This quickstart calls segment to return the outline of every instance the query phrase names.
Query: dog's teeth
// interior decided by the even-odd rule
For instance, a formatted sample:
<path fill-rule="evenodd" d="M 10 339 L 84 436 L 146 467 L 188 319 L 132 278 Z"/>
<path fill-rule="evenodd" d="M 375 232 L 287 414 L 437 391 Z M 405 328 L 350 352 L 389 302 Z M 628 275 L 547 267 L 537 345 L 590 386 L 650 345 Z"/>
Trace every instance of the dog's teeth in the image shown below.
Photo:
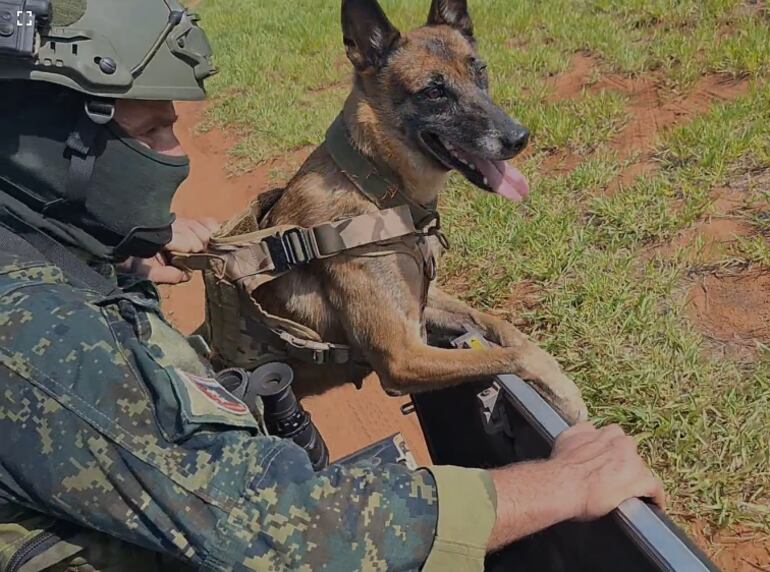
<path fill-rule="evenodd" d="M 484 185 L 489 186 L 488 180 L 485 176 L 483 180 Z"/>

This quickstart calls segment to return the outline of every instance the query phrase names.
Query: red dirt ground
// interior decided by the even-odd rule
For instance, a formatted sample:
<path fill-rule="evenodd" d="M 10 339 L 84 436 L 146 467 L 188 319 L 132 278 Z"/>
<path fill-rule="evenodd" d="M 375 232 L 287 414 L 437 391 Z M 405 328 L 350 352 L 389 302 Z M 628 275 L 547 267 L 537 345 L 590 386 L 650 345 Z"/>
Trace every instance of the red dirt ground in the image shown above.
<path fill-rule="evenodd" d="M 749 351 L 755 348 L 757 343 L 770 344 L 770 273 L 745 272 L 740 274 L 723 276 L 712 274 L 701 277 L 688 293 L 687 303 L 689 316 L 710 339 L 738 350 L 742 349 Z"/>
<path fill-rule="evenodd" d="M 743 532 L 725 531 L 712 536 L 707 536 L 703 533 L 696 530 L 693 534 L 695 540 L 700 546 L 705 547 L 713 560 L 724 572 L 770 572 L 770 538 L 747 531 Z"/>
<path fill-rule="evenodd" d="M 599 61 L 592 56 L 582 53 L 573 55 L 569 71 L 550 80 L 551 100 L 579 98 L 586 91 L 594 93 L 606 90 L 619 92 L 629 98 L 630 103 L 627 109 L 630 119 L 615 139 L 610 142 L 610 147 L 617 152 L 619 161 L 631 161 L 608 187 L 607 192 L 612 193 L 633 183 L 637 177 L 654 171 L 657 167 L 654 157 L 654 146 L 663 131 L 689 120 L 696 114 L 706 111 L 713 103 L 732 100 L 745 93 L 748 88 L 748 81 L 717 75 L 704 76 L 685 94 L 673 94 L 665 90 L 657 74 L 629 77 L 617 74 L 599 74 Z M 548 160 L 545 167 L 560 172 L 569 172 L 581 162 L 582 158 L 570 153 L 555 155 Z"/>
<path fill-rule="evenodd" d="M 700 266 L 715 264 L 729 255 L 729 248 L 737 243 L 738 239 L 748 237 L 754 234 L 754 230 L 746 221 L 736 217 L 719 216 L 709 218 L 699 222 L 684 231 L 671 241 L 659 246 L 653 250 L 657 254 L 669 258 L 676 255 L 682 249 L 687 249 L 685 260 Z"/>
<path fill-rule="evenodd" d="M 665 92 L 655 75 L 632 78 L 599 74 L 597 61 L 589 55 L 576 54 L 570 71 L 551 80 L 553 99 L 580 97 L 585 90 L 613 89 L 628 95 L 630 121 L 611 144 L 621 158 L 632 162 L 608 188 L 608 192 L 621 192 L 639 175 L 655 170 L 654 146 L 661 131 L 691 119 L 697 113 L 705 111 L 713 102 L 733 99 L 746 91 L 746 82 L 727 81 L 719 76 L 704 77 L 686 94 L 675 96 Z M 275 161 L 238 176 L 229 178 L 225 169 L 228 150 L 237 142 L 227 134 L 216 130 L 203 134 L 194 132 L 203 111 L 203 104 L 181 104 L 178 108 L 181 117 L 176 131 L 192 159 L 192 176 L 180 192 L 174 206 L 179 216 L 213 216 L 223 220 L 244 208 L 255 195 L 272 187 L 271 172 L 283 172 L 307 154 L 310 149 L 303 149 L 284 160 Z M 387 398 L 374 377 L 369 377 L 360 391 L 351 385 L 336 388 L 320 396 L 308 398 L 304 401 L 329 443 L 333 458 L 338 458 L 395 432 L 402 432 L 420 463 L 427 463 L 429 458 L 415 415 L 404 417 L 399 408 L 407 400 Z M 704 276 L 690 293 L 691 317 L 707 335 L 721 341 L 750 344 L 752 338 L 769 341 L 770 334 L 770 275 L 752 273 L 741 276 Z M 667 257 L 702 235 L 705 244 L 699 261 L 717 259 L 726 244 L 751 232 L 747 224 L 728 215 L 741 206 L 744 194 L 736 189 L 722 189 L 715 203 L 713 218 L 706 219 L 685 232 L 671 244 L 654 250 Z M 725 572 L 770 571 L 770 541 L 733 531 L 724 531 L 711 538 L 700 532 L 704 527 L 694 526 L 698 543 L 706 549 Z M 164 290 L 164 306 L 171 319 L 186 333 L 195 329 L 203 319 L 203 286 L 197 276 L 190 283 Z M 537 304 L 537 290 L 526 283 L 516 289 L 519 311 Z M 567 154 L 550 158 L 545 164 L 561 171 L 570 171 L 582 158 Z"/>
<path fill-rule="evenodd" d="M 757 236 L 758 232 L 742 215 L 747 208 L 756 211 L 767 210 L 767 205 L 754 199 L 749 191 L 756 188 L 770 189 L 770 173 L 761 173 L 735 182 L 732 187 L 720 188 L 713 192 L 712 214 L 699 221 L 667 243 L 653 247 L 651 252 L 664 257 L 672 257 L 682 250 L 697 277 L 689 287 L 685 300 L 687 316 L 700 332 L 713 343 L 708 351 L 715 349 L 734 359 L 750 361 L 756 357 L 760 344 L 770 345 L 770 273 L 756 268 L 740 269 L 720 272 L 713 270 L 728 259 L 738 240 Z"/>
<path fill-rule="evenodd" d="M 566 99 L 573 99 L 579 97 L 584 89 L 588 84 L 592 74 L 598 71 L 599 67 L 597 59 L 590 55 L 580 52 L 573 55 L 569 68 L 565 73 L 554 76 L 546 82 L 552 93 L 549 99 L 555 101 Z"/>

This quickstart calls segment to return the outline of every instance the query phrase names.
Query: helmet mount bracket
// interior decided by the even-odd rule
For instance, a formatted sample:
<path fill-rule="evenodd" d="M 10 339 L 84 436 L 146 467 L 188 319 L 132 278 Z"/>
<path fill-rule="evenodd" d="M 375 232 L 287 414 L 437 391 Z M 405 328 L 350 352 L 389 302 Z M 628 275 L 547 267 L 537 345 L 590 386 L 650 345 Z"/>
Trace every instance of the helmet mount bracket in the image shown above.
<path fill-rule="evenodd" d="M 30 60 L 34 58 L 40 43 L 40 29 L 46 27 L 51 22 L 52 10 L 50 0 L 0 0 L 0 56 L 24 60 Z"/>
<path fill-rule="evenodd" d="M 0 80 L 30 80 L 56 84 L 95 97 L 118 99 L 175 101 L 202 100 L 205 96 L 204 81 L 217 71 L 211 60 L 211 46 L 203 30 L 198 26 L 199 18 L 177 0 L 0 0 Z"/>

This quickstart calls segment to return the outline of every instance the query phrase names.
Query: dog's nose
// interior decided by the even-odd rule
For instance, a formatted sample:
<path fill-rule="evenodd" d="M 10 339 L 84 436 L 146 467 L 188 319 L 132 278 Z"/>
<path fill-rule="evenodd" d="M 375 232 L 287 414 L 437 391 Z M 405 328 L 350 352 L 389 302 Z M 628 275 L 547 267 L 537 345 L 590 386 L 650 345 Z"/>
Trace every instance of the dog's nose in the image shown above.
<path fill-rule="evenodd" d="M 508 155 L 514 156 L 520 153 L 527 146 L 529 139 L 529 131 L 525 128 L 521 128 L 513 133 L 503 136 L 502 143 L 503 151 Z"/>

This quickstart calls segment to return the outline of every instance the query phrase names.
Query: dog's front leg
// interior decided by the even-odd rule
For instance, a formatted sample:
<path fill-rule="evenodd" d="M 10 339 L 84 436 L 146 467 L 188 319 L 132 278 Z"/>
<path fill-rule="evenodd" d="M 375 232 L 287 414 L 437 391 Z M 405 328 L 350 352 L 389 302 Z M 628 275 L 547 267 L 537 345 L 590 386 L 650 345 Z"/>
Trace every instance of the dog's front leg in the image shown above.
<path fill-rule="evenodd" d="M 521 356 L 520 371 L 516 373 L 534 385 L 566 415 L 572 419 L 586 419 L 587 411 L 579 390 L 575 385 L 562 371 L 556 360 L 534 343 L 524 334 L 509 322 L 474 309 L 465 303 L 432 286 L 429 292 L 428 303 L 425 313 L 425 320 L 429 331 L 461 334 L 470 329 L 480 330 L 488 340 L 505 347 L 518 349 Z"/>
<path fill-rule="evenodd" d="M 483 351 L 435 348 L 425 344 L 421 333 L 419 298 L 415 296 L 409 281 L 384 280 L 386 266 L 384 262 L 378 267 L 373 263 L 366 264 L 338 263 L 330 268 L 328 298 L 332 304 L 351 344 L 358 348 L 379 376 L 384 387 L 402 392 L 418 392 L 466 383 L 505 373 L 513 373 L 531 381 L 571 420 L 584 418 L 586 413 L 578 388 L 561 373 L 556 362 L 522 335 L 519 343 L 508 347 L 496 347 Z"/>
<path fill-rule="evenodd" d="M 470 329 L 480 330 L 490 342 L 507 347 L 517 347 L 526 343 L 529 339 L 513 325 L 504 320 L 476 310 L 467 304 L 432 285 L 429 290 L 428 303 L 425 312 L 425 320 L 429 330 L 444 333 L 464 334 Z"/>

